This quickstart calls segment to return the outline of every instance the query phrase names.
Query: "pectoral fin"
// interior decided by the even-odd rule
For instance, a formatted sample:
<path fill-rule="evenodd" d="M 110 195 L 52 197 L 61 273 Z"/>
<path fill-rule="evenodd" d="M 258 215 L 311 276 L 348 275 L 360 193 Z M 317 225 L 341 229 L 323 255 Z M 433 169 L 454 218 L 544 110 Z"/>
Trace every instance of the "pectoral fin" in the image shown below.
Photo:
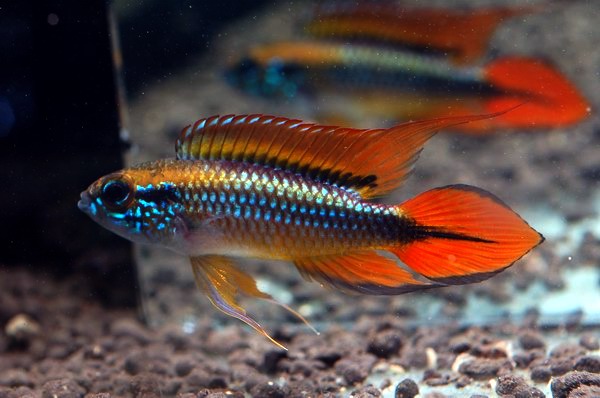
<path fill-rule="evenodd" d="M 286 305 L 276 301 L 270 295 L 259 290 L 254 279 L 249 275 L 238 269 L 229 258 L 221 256 L 211 256 L 190 257 L 193 272 L 198 287 L 204 292 L 215 307 L 226 314 L 242 321 L 267 338 L 280 348 L 287 349 L 283 345 L 271 337 L 260 324 L 250 317 L 237 301 L 237 297 L 239 293 L 266 300 L 281 306 L 293 314 L 317 333 L 304 317 Z"/>

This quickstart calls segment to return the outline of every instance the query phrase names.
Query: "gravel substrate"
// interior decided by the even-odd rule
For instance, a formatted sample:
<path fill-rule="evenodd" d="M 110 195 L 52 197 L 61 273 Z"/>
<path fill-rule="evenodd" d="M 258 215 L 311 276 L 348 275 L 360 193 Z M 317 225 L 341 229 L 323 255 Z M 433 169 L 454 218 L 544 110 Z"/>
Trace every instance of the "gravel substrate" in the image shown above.
<path fill-rule="evenodd" d="M 518 323 L 504 322 L 483 327 L 461 327 L 456 325 L 412 327 L 402 318 L 391 316 L 362 316 L 348 329 L 334 324 L 319 336 L 288 325 L 273 328 L 275 336 L 287 345 L 288 351 L 278 350 L 263 338 L 237 324 L 219 330 L 207 324 L 188 334 L 173 325 L 152 330 L 140 323 L 132 310 L 103 308 L 88 296 L 89 281 L 82 277 L 59 281 L 20 269 L 0 268 L 0 320 L 3 330 L 0 336 L 0 397 L 224 397 L 316 397 L 320 396 L 389 397 L 425 397 L 466 396 L 543 397 L 551 391 L 554 397 L 597 397 L 600 390 L 600 330 L 574 323 L 551 328 L 539 327 L 534 315 Z"/>

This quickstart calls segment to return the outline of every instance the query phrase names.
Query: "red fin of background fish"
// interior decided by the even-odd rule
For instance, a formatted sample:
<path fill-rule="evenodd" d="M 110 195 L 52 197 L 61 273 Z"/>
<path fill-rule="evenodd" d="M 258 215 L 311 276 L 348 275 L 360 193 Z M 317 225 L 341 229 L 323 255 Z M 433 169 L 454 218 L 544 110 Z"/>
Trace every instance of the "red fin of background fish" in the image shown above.
<path fill-rule="evenodd" d="M 418 239 L 389 250 L 395 254 L 410 268 L 433 281 L 445 284 L 464 284 L 484 280 L 508 267 L 543 241 L 543 237 L 496 197 L 481 189 L 464 185 L 456 185 L 430 190 L 400 205 L 399 209 L 408 217 L 413 220 L 421 231 Z"/>
<path fill-rule="evenodd" d="M 304 317 L 286 305 L 275 301 L 271 296 L 259 290 L 254 279 L 249 275 L 240 270 L 226 257 L 212 255 L 208 256 L 193 257 L 190 259 L 195 279 L 198 286 L 207 296 L 213 305 L 222 312 L 243 321 L 282 349 L 286 349 L 283 345 L 271 337 L 259 323 L 246 314 L 245 310 L 238 304 L 237 299 L 238 294 L 242 293 L 249 296 L 266 300 L 281 306 L 290 312 L 311 328 L 314 332 L 319 334 L 308 322 Z"/>
<path fill-rule="evenodd" d="M 193 125 L 184 128 L 176 144 L 177 158 L 182 159 L 196 159 L 242 161 L 288 170 L 313 180 L 325 182 L 357 191 L 365 198 L 384 195 L 399 186 L 410 171 L 423 145 L 437 130 L 499 115 L 499 114 L 460 116 L 406 123 L 387 129 L 365 130 L 316 125 L 286 118 L 261 115 L 239 115 L 215 116 L 200 120 Z"/>
<path fill-rule="evenodd" d="M 582 96 L 574 85 L 555 69 L 540 61 L 532 59 L 511 57 L 495 60 L 485 68 L 485 78 L 496 87 L 505 90 L 524 94 L 513 96 L 498 96 L 485 101 L 485 112 L 493 112 L 509 108 L 519 104 L 524 104 L 513 111 L 504 114 L 490 122 L 501 127 L 525 128 L 538 127 L 542 128 L 563 126 L 575 123 L 589 115 L 590 110 L 588 102 Z M 465 128 L 478 128 L 474 125 Z"/>
<path fill-rule="evenodd" d="M 367 252 L 357 252 L 336 256 L 326 256 L 299 258 L 293 260 L 302 275 L 309 280 L 315 280 L 319 282 L 336 288 L 346 292 L 376 295 L 393 295 L 435 287 L 442 286 L 436 283 L 418 281 L 408 272 L 400 267 L 392 260 L 382 256 L 373 251 Z"/>
<path fill-rule="evenodd" d="M 345 1 L 337 7 L 329 5 L 317 9 L 314 19 L 307 25 L 307 31 L 316 36 L 374 40 L 415 46 L 446 53 L 458 63 L 465 64 L 477 60 L 485 51 L 490 38 L 499 24 L 506 19 L 534 11 L 536 7 L 500 7 L 457 11 L 445 8 L 407 8 L 388 3 L 372 3 L 354 5 Z"/>

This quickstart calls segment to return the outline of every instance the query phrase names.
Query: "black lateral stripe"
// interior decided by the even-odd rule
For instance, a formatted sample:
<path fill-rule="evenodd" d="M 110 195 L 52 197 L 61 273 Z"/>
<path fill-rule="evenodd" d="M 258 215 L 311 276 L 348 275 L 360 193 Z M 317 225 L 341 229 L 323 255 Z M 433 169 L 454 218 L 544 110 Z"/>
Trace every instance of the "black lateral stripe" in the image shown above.
<path fill-rule="evenodd" d="M 468 241 L 482 243 L 496 244 L 499 242 L 491 240 L 445 230 L 441 228 L 418 225 L 415 221 L 407 217 L 401 217 L 391 216 L 394 217 L 385 224 L 390 225 L 394 225 L 395 229 L 394 233 L 396 239 L 403 243 L 410 243 L 416 241 L 420 241 L 431 238 Z"/>
<path fill-rule="evenodd" d="M 459 240 L 475 242 L 484 243 L 490 243 L 495 244 L 499 242 L 490 240 L 458 233 L 448 232 L 449 231 L 426 229 L 424 232 L 427 237 L 431 237 L 436 238 L 454 240 Z"/>

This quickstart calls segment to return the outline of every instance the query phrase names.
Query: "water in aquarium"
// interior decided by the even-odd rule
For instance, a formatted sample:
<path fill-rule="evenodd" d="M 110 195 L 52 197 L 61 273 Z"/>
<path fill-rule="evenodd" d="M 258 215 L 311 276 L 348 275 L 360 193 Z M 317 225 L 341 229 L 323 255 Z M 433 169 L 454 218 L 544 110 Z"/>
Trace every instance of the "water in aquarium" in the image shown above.
<path fill-rule="evenodd" d="M 72 272 L 38 271 L 24 259 L 3 271 L 5 310 L 0 312 L 4 330 L 0 343 L 0 391 L 8 396 L 349 397 L 600 397 L 600 123 L 596 111 L 600 101 L 599 3 L 588 1 L 435 0 L 262 2 L 118 1 L 100 4 L 111 82 L 90 85 L 112 87 L 112 128 L 101 133 L 79 132 L 75 140 L 99 153 L 81 152 L 63 169 L 79 169 L 78 186 L 55 205 L 79 216 L 73 229 L 56 222 L 35 235 L 53 234 L 55 242 L 70 242 L 63 261 Z M 12 91 L 0 96 L 0 135 L 9 136 L 20 114 Z M 68 9 L 34 11 L 32 22 L 42 14 L 51 28 L 74 23 Z M 65 121 L 74 110 L 64 108 Z M 69 37 L 78 36 L 76 23 Z"/>

